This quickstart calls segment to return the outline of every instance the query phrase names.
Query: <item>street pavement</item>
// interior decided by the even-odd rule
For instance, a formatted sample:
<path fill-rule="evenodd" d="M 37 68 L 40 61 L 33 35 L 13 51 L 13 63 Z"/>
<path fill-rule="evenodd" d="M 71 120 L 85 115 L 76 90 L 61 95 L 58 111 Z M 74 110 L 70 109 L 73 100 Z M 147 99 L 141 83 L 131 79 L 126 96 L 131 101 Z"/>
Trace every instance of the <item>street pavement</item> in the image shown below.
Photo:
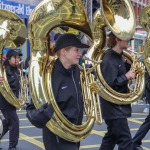
<path fill-rule="evenodd" d="M 41 129 L 38 129 L 31 125 L 30 123 L 25 116 L 26 114 L 25 110 L 20 110 L 22 111 L 18 111 L 18 113 L 20 120 L 20 137 L 18 146 L 24 150 L 44 150 L 44 147 L 42 141 L 42 133 Z M 103 124 L 99 126 L 96 123 L 90 135 L 85 139 L 81 141 L 81 145 L 80 150 L 99 150 L 100 144 L 104 135 L 106 131 L 106 126 L 104 122 Z M 143 104 L 136 105 L 138 104 L 135 104 L 132 106 L 133 110 L 132 117 L 128 119 L 131 132 L 132 136 L 134 136 L 136 132 L 144 120 L 148 113 L 143 113 L 144 108 L 148 106 Z M 144 150 L 150 150 L 150 135 L 149 132 L 143 140 L 143 146 Z M 8 150 L 9 139 L 8 141 L 9 134 L 7 133 L 3 138 L 1 141 L 2 143 L 3 150 Z M 117 150 L 117 146 L 116 146 L 114 150 Z"/>

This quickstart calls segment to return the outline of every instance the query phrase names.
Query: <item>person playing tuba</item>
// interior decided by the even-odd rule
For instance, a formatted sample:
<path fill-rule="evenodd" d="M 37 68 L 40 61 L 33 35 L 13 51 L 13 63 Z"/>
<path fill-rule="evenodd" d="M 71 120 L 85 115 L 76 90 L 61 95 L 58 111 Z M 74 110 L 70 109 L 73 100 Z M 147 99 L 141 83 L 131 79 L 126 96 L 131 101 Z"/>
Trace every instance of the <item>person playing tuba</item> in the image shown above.
<path fill-rule="evenodd" d="M 100 150 L 113 150 L 116 144 L 117 144 L 120 150 L 132 150 L 133 148 L 131 135 L 130 130 L 128 126 L 127 118 L 131 116 L 131 105 L 129 104 L 125 105 L 121 105 L 115 104 L 106 100 L 102 98 L 101 99 L 101 106 L 103 119 L 104 119 L 107 126 L 107 132 L 104 137 L 103 136 L 101 147 L 100 145 Z M 130 70 L 130 63 L 128 59 L 124 59 L 123 54 L 123 50 L 127 48 L 128 46 L 128 42 L 130 41 L 124 41 L 118 38 L 111 32 L 108 35 L 107 44 L 110 48 L 104 56 L 101 65 L 102 74 L 105 80 L 110 87 L 114 90 L 121 93 L 128 93 L 128 87 L 127 89 L 128 82 L 129 80 L 134 79 L 136 75 L 134 71 Z"/>
<path fill-rule="evenodd" d="M 9 149 L 7 150 L 21 150 L 21 149 L 17 147 L 18 142 L 19 138 L 19 119 L 16 111 L 16 107 L 15 107 L 8 102 L 3 96 L 1 92 L 0 95 L 0 109 L 5 119 L 3 122 L 3 132 L 1 138 L 9 131 Z M 20 83 L 19 84 L 20 78 L 20 74 L 18 66 L 22 55 L 17 49 L 12 49 L 7 52 L 5 61 L 4 62 L 4 66 L 6 69 L 6 73 L 8 82 L 12 90 L 16 97 L 19 97 Z M 0 83 L 1 83 L 5 80 L 4 79 L 1 75 L 0 79 Z"/>
<path fill-rule="evenodd" d="M 80 57 L 81 58 L 82 54 L 80 50 L 80 48 L 89 48 L 89 46 L 85 44 L 81 43 L 81 41 L 75 36 L 77 35 L 72 34 L 68 33 L 70 34 L 63 34 L 58 37 L 56 41 L 54 51 L 57 56 L 58 56 L 57 60 L 55 62 L 54 67 L 52 71 L 52 86 L 55 98 L 59 108 L 65 117 L 72 123 L 76 125 L 80 125 L 82 124 L 83 112 L 83 104 L 82 93 L 80 83 L 80 70 L 78 66 L 79 62 Z M 43 139 L 44 145 L 46 150 L 79 150 L 80 144 L 79 142 L 71 142 L 64 139 L 56 135 L 47 128 L 46 123 L 49 121 L 53 114 L 53 109 L 51 105 L 45 105 L 47 104 L 43 105 L 39 108 L 40 111 L 39 114 L 35 115 L 35 111 L 31 105 L 27 106 L 27 116 L 33 125 L 35 125 L 35 122 L 41 120 L 45 120 L 45 124 L 44 122 L 39 122 L 41 123 L 40 128 L 42 128 L 43 132 Z M 43 115 L 41 117 L 40 113 L 41 111 Z M 38 119 L 42 117 L 44 119 Z M 36 125 L 39 126 L 38 122 Z"/>

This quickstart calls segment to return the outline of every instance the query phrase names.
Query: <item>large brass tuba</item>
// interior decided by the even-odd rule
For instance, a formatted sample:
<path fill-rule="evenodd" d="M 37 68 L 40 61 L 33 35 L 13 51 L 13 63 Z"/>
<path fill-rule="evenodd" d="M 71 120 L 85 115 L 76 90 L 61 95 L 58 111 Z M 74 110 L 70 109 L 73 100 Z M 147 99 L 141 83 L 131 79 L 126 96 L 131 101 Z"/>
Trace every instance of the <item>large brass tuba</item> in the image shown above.
<path fill-rule="evenodd" d="M 26 96 L 24 92 L 22 93 L 22 97 L 19 99 L 16 97 L 11 89 L 7 80 L 6 71 L 5 73 L 5 68 L 3 65 L 2 55 L 2 51 L 4 47 L 11 48 L 17 48 L 24 44 L 25 41 L 27 36 L 27 32 L 25 24 L 23 22 L 18 16 L 11 12 L 6 10 L 2 10 L 1 8 L 0 13 L 0 62 L 0 75 L 4 77 L 5 80 L 4 81 L 0 86 L 0 91 L 8 102 L 17 108 L 18 108 L 24 105 L 26 100 Z M 22 85 L 21 88 L 23 88 Z M 25 90 L 23 89 L 22 89 L 23 91 Z M 24 87 L 23 83 L 22 84 Z"/>
<path fill-rule="evenodd" d="M 123 40 L 130 40 L 132 37 L 134 33 L 135 29 L 135 18 L 133 9 L 130 1 L 128 0 L 120 1 L 122 0 L 116 1 L 118 0 L 111 1 L 105 0 L 101 0 L 100 2 L 101 8 L 102 9 L 97 11 L 93 23 L 93 32 L 95 49 L 93 46 L 88 52 L 87 55 L 90 59 L 94 60 L 99 61 L 103 59 L 103 57 L 107 51 L 103 50 L 105 43 L 106 36 L 105 29 L 106 26 L 119 38 Z M 116 104 L 129 104 L 133 102 L 138 100 L 142 95 L 144 91 L 145 85 L 144 70 L 144 66 L 140 63 L 136 57 L 132 57 L 130 53 L 124 50 L 124 54 L 133 61 L 132 68 L 136 71 L 137 75 L 136 76 L 136 80 L 134 88 L 131 92 L 127 94 L 123 94 L 115 91 L 106 83 L 102 75 L 100 66 L 98 65 L 96 69 L 98 76 L 99 82 L 95 83 L 98 85 L 93 85 L 93 89 L 95 89 L 99 90 L 100 96 L 109 101 Z"/>
<path fill-rule="evenodd" d="M 60 110 L 53 95 L 52 82 L 51 74 L 52 74 L 53 65 L 56 59 L 56 56 L 51 56 L 49 52 L 49 33 L 57 27 L 65 26 L 73 28 L 82 32 L 92 40 L 92 34 L 90 26 L 86 16 L 84 10 L 83 6 L 80 0 L 44 0 L 35 8 L 30 17 L 29 22 L 29 35 L 31 46 L 31 61 L 29 75 L 29 82 L 32 98 L 34 105 L 38 108 L 43 104 L 47 102 L 52 104 L 54 109 L 54 113 L 52 117 L 48 123 L 47 122 L 47 127 L 55 134 L 69 141 L 75 142 L 79 141 L 89 135 L 95 122 L 95 117 L 97 121 L 99 116 L 94 116 L 100 114 L 100 110 L 96 92 L 92 92 L 90 89 L 89 82 L 93 82 L 94 78 L 91 74 L 87 74 L 85 67 L 83 65 L 81 72 L 81 77 L 82 91 L 84 94 L 83 99 L 84 97 L 84 103 L 86 107 L 85 110 L 87 117 L 86 121 L 81 125 L 77 125 L 73 124 L 67 120 Z M 102 123 L 101 116 L 98 123 Z"/>

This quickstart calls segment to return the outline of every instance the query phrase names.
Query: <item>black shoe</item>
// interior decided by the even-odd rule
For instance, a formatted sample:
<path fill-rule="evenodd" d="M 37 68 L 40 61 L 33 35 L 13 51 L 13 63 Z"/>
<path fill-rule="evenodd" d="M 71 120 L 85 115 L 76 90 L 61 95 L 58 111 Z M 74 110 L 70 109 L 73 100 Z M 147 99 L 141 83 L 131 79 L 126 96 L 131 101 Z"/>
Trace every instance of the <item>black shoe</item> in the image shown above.
<path fill-rule="evenodd" d="M 137 150 L 142 150 L 144 149 L 140 146 L 135 149 Z"/>

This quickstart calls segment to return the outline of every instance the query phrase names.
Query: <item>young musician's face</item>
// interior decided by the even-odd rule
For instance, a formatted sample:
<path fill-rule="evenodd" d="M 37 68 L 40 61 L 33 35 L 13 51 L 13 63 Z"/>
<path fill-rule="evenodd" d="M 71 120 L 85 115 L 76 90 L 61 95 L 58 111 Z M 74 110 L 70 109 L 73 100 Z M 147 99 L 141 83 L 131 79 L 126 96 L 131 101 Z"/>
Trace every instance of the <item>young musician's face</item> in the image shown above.
<path fill-rule="evenodd" d="M 120 47 L 123 49 L 127 49 L 128 47 L 128 45 L 129 41 L 122 41 L 121 39 L 120 43 Z"/>
<path fill-rule="evenodd" d="M 8 60 L 10 65 L 15 67 L 16 65 L 17 67 L 20 61 L 20 56 L 13 56 Z"/>
<path fill-rule="evenodd" d="M 69 49 L 65 50 L 65 55 L 64 55 L 66 60 L 70 65 L 79 64 L 79 59 L 81 58 L 82 54 L 80 48 L 74 47 L 69 47 Z"/>

